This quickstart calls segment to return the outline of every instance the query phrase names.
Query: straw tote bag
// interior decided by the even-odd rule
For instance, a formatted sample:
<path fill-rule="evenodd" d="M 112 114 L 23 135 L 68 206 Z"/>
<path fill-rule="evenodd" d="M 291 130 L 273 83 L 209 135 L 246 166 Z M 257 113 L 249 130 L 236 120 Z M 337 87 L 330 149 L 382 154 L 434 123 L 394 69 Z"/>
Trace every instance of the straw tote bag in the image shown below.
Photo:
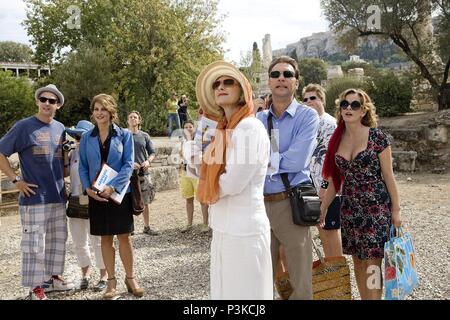
<path fill-rule="evenodd" d="M 314 240 L 312 240 L 313 247 L 317 253 L 319 260 L 313 262 L 312 278 L 313 292 L 313 300 L 352 300 L 350 278 L 350 271 L 345 256 L 324 258 L 320 250 L 317 246 Z"/>

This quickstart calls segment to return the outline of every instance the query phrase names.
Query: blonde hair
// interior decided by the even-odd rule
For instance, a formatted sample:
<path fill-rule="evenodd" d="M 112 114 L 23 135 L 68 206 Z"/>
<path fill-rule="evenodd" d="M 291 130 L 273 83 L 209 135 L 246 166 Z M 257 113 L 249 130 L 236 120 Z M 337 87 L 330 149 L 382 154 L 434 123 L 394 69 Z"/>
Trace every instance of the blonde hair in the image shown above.
<path fill-rule="evenodd" d="M 310 92 L 315 92 L 317 96 L 322 102 L 325 106 L 326 104 L 326 95 L 324 90 L 323 87 L 318 84 L 308 84 L 307 86 L 303 88 L 302 93 L 302 97 L 304 98 L 305 93 Z"/>
<path fill-rule="evenodd" d="M 111 117 L 111 122 L 118 124 L 119 124 L 119 121 L 117 109 L 117 104 L 115 100 L 112 96 L 105 94 L 98 94 L 92 99 L 90 107 L 91 111 L 91 117 L 90 117 L 92 122 L 95 123 L 95 118 L 94 120 L 93 113 L 95 104 L 98 103 L 102 105 L 109 113 Z"/>
<path fill-rule="evenodd" d="M 360 97 L 361 108 L 363 112 L 366 112 L 365 116 L 361 120 L 361 124 L 368 127 L 375 128 L 377 127 L 376 113 L 376 109 L 371 99 L 368 94 L 364 91 L 360 89 L 355 89 L 351 88 L 346 90 L 339 95 L 339 99 L 335 100 L 336 106 L 336 111 L 335 116 L 339 124 L 342 118 L 341 113 L 340 102 L 346 99 L 349 94 L 356 94 Z"/>

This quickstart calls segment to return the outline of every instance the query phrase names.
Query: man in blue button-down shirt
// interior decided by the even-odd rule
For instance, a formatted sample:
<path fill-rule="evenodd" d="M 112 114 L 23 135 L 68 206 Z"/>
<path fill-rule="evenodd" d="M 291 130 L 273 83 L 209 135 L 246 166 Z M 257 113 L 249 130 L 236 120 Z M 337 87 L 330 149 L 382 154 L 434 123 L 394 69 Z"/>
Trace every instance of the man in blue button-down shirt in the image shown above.
<path fill-rule="evenodd" d="M 271 112 L 274 131 L 273 135 L 276 139 L 278 148 L 271 148 L 271 162 L 264 188 L 266 211 L 270 221 L 272 231 L 271 244 L 274 276 L 279 256 L 279 249 L 280 243 L 284 246 L 287 258 L 290 281 L 293 291 L 289 299 L 312 299 L 312 253 L 310 228 L 293 224 L 290 202 L 285 195 L 285 189 L 280 174 L 287 173 L 291 186 L 296 186 L 303 183 L 310 182 L 310 175 L 309 166 L 312 154 L 315 147 L 319 120 L 317 112 L 311 108 L 302 105 L 297 102 L 294 95 L 299 83 L 298 79 L 299 75 L 297 62 L 289 57 L 283 56 L 273 60 L 269 67 L 269 86 L 271 90 L 273 102 L 270 109 L 257 114 L 258 119 L 268 128 L 268 117 Z"/>

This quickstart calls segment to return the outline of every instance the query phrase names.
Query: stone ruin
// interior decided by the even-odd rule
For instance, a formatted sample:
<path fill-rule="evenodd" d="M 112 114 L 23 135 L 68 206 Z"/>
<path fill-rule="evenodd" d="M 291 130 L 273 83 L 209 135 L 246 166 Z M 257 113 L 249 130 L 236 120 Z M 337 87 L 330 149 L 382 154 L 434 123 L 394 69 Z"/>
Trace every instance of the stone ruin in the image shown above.
<path fill-rule="evenodd" d="M 450 110 L 446 110 L 435 114 L 434 116 L 424 121 L 417 120 L 417 123 L 412 123 L 401 128 L 395 125 L 379 127 L 384 131 L 389 134 L 392 140 L 393 158 L 394 160 L 393 165 L 395 171 L 413 171 L 417 170 L 426 171 L 430 171 L 434 173 L 442 173 L 450 171 Z"/>

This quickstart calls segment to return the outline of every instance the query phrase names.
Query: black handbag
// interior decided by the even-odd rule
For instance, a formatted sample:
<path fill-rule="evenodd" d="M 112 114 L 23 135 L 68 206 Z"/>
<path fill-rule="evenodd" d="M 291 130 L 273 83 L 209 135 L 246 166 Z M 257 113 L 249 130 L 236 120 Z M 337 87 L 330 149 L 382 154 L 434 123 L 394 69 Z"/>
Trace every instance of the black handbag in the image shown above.
<path fill-rule="evenodd" d="M 335 230 L 340 229 L 341 225 L 340 222 L 340 217 L 341 203 L 342 199 L 341 196 L 337 195 L 329 206 L 327 212 L 327 214 L 325 220 L 325 224 L 323 228 L 325 230 Z"/>
<path fill-rule="evenodd" d="M 132 200 L 132 204 L 133 214 L 137 216 L 141 214 L 144 211 L 145 207 L 143 200 L 141 188 L 138 174 L 139 170 L 133 170 L 133 173 L 130 179 L 131 194 Z"/>
<path fill-rule="evenodd" d="M 312 226 L 317 225 L 320 221 L 320 208 L 321 202 L 319 198 L 313 185 L 311 184 L 303 184 L 295 187 L 291 187 L 286 172 L 280 175 L 284 184 L 290 200 L 291 207 L 293 220 L 294 224 L 298 225 L 307 226 Z"/>
<path fill-rule="evenodd" d="M 320 206 L 321 202 L 313 185 L 311 184 L 303 184 L 295 187 L 291 187 L 289 182 L 287 172 L 280 175 L 290 200 L 292 214 L 294 225 L 311 226 L 317 225 L 320 221 Z M 268 128 L 269 136 L 272 148 L 275 152 L 279 149 L 275 139 L 272 139 L 272 130 L 273 128 L 272 115 L 269 111 L 268 122 Z"/>
<path fill-rule="evenodd" d="M 71 218 L 89 219 L 88 205 L 84 205 L 80 204 L 78 196 L 70 196 L 69 199 L 68 206 L 66 211 L 66 215 Z"/>

